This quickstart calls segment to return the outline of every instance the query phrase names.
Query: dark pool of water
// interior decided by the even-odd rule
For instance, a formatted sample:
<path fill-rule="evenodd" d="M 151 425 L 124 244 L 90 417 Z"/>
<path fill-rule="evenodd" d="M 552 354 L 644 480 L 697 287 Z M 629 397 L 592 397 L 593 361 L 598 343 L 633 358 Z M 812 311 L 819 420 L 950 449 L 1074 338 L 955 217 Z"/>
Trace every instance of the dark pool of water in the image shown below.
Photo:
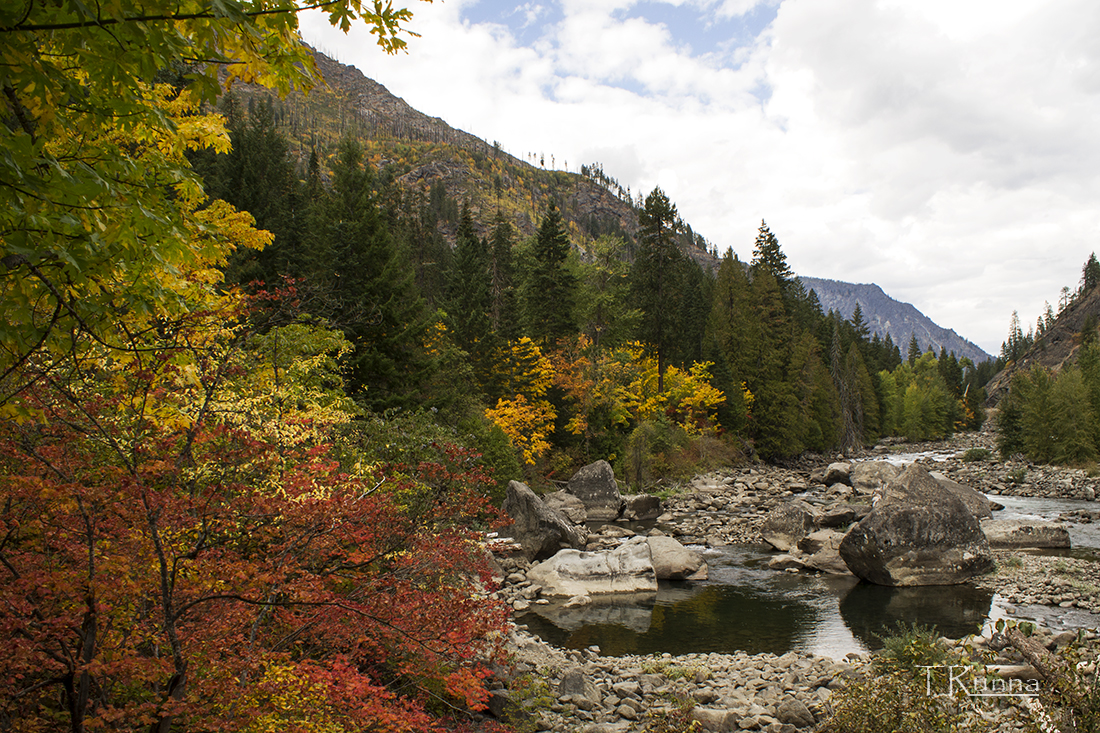
<path fill-rule="evenodd" d="M 592 605 L 565 609 L 562 604 L 536 605 L 516 619 L 532 631 L 561 648 L 584 648 L 595 644 L 607 655 L 670 653 L 748 652 L 781 654 L 791 650 L 840 658 L 850 652 L 860 653 L 881 647 L 881 637 L 900 624 L 934 626 L 943 635 L 957 639 L 979 630 L 984 622 L 1011 614 L 1020 615 L 1022 609 L 1007 609 L 992 592 L 969 585 L 893 588 L 862 583 L 852 577 L 776 572 L 766 566 L 773 553 L 766 547 L 737 546 L 705 550 L 711 576 L 704 582 L 662 582 L 655 596 L 593 598 Z M 1059 513 L 1082 507 L 1086 502 L 991 497 L 1007 506 L 995 516 L 1009 518 L 1056 519 Z M 1094 557 L 1100 554 L 1100 525 L 1070 525 L 1075 554 Z M 1092 617 L 1073 624 L 1100 625 L 1100 618 Z M 1062 620 L 1043 618 L 1049 626 Z"/>

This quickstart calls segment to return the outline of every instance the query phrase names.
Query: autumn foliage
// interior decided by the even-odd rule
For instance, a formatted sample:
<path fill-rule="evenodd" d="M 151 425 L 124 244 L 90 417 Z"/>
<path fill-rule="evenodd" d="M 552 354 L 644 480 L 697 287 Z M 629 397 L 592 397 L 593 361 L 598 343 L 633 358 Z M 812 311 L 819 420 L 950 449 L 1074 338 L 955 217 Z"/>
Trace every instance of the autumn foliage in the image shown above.
<path fill-rule="evenodd" d="M 20 731 L 183 728 L 205 730 L 428 730 L 437 727 L 441 710 L 478 708 L 484 702 L 483 665 L 492 657 L 504 612 L 484 595 L 489 582 L 483 549 L 470 527 L 492 514 L 482 497 L 487 478 L 465 449 L 446 447 L 441 462 L 402 467 L 334 460 L 333 447 L 316 439 L 343 416 L 308 386 L 311 374 L 295 375 L 300 394 L 279 413 L 271 360 L 256 335 L 216 327 L 224 319 L 211 314 L 175 324 L 175 334 L 123 353 L 86 352 L 82 372 L 64 372 L 64 381 L 45 371 L 20 400 L 28 418 L 0 423 L 0 649 L 0 727 Z M 270 398 L 264 408 L 237 397 L 266 387 Z M 298 366 L 312 363 L 300 342 Z M 322 353 L 329 337 L 321 333 L 313 346 Z"/>

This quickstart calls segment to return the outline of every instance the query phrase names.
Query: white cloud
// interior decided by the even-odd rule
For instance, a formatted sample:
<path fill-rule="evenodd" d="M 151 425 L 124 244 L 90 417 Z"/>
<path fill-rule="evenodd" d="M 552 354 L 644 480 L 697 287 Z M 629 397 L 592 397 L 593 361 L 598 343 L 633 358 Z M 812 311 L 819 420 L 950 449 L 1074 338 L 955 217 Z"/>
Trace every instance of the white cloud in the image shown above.
<path fill-rule="evenodd" d="M 426 112 L 522 155 L 532 150 L 576 170 L 581 163 L 600 161 L 609 175 L 641 194 L 660 184 L 699 233 L 747 258 L 761 217 L 767 219 L 796 271 L 809 275 L 877 284 L 995 354 L 1014 308 L 1032 322 L 1046 299 L 1055 305 L 1062 285 L 1076 286 L 1082 264 L 1100 235 L 1100 140 L 1093 130 L 1100 112 L 1100 6 L 1092 0 L 782 0 L 673 0 L 661 11 L 707 15 L 714 24 L 767 11 L 776 17 L 754 40 L 736 39 L 696 54 L 671 29 L 635 0 L 550 0 L 513 7 L 525 24 L 520 39 L 504 24 L 464 22 L 475 0 L 448 0 L 444 3 L 416 4 L 408 55 L 383 57 L 363 31 L 344 36 L 327 28 L 319 15 L 303 19 L 303 35 Z"/>

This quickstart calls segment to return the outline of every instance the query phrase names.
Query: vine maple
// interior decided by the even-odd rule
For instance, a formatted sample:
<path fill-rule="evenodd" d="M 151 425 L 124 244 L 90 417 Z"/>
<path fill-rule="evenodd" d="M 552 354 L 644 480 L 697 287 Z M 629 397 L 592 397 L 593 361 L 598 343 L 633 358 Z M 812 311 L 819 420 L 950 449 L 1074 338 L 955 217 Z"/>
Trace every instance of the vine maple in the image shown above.
<path fill-rule="evenodd" d="M 159 731 L 174 725 L 211 730 L 430 730 L 438 725 L 427 709 L 442 700 L 473 708 L 484 703 L 482 663 L 494 652 L 492 631 L 502 628 L 504 610 L 478 590 L 489 583 L 484 552 L 470 524 L 491 514 L 482 491 L 489 481 L 466 450 L 446 447 L 442 462 L 418 466 L 409 476 L 368 464 L 357 477 L 346 473 L 323 442 L 325 410 L 296 408 L 293 419 L 318 425 L 291 442 L 243 417 L 247 402 L 230 415 L 220 392 L 230 384 L 255 378 L 254 392 L 270 385 L 271 369 L 254 369 L 272 353 L 216 325 L 224 313 L 178 324 L 172 337 L 128 352 L 133 357 L 59 379 L 47 373 L 23 393 L 35 418 L 0 422 L 0 649 L 6 649 L 0 680 L 0 719 L 19 722 L 19 731 L 129 729 L 137 723 Z M 295 380 L 308 384 L 313 374 L 299 374 Z"/>

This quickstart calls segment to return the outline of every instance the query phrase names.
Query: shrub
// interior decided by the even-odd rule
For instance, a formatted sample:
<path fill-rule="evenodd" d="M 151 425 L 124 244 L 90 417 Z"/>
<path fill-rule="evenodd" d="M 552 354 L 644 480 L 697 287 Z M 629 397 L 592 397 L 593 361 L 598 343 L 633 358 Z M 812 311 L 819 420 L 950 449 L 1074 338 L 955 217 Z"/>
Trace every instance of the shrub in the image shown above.
<path fill-rule="evenodd" d="M 990 450 L 983 448 L 969 448 L 962 456 L 962 462 L 977 462 L 989 459 L 992 454 Z"/>

